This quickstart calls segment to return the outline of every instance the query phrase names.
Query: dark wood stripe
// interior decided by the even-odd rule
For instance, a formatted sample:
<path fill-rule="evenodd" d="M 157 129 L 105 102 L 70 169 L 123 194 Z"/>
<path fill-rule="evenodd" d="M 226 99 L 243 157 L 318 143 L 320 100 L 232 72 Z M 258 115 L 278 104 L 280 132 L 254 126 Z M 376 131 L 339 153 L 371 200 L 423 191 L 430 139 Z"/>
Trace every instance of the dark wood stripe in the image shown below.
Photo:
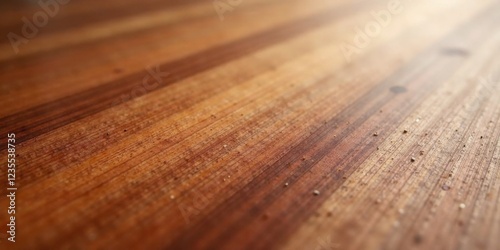
<path fill-rule="evenodd" d="M 140 72 L 98 87 L 39 106 L 32 109 L 14 114 L 0 119 L 0 123 L 8 125 L 0 129 L 1 133 L 7 133 L 7 131 L 16 131 L 19 142 L 23 142 L 45 133 L 119 104 L 114 101 L 122 95 L 130 94 L 136 87 L 140 85 L 143 78 L 147 73 Z M 243 39 L 209 49 L 191 56 L 159 66 L 161 70 L 168 71 L 170 75 L 162 79 L 164 81 L 155 89 L 148 92 L 150 93 L 196 74 L 215 67 L 290 38 L 308 31 L 312 28 L 321 26 L 338 18 L 349 14 L 357 8 L 359 3 L 355 3 L 330 10 L 299 20 L 267 30 Z M 126 101 L 132 100 L 143 95 L 139 94 Z M 153 83 L 150 77 L 149 85 Z"/>
<path fill-rule="evenodd" d="M 206 3 L 206 1 L 200 0 L 182 1 L 184 0 L 170 0 L 168 1 L 157 0 L 153 1 L 149 1 L 147 4 L 140 2 L 133 2 L 119 5 L 116 3 L 108 8 L 95 8 L 98 10 L 87 13 L 78 14 L 69 18 L 64 19 L 64 22 L 58 20 L 57 14 L 54 18 L 49 17 L 48 24 L 39 30 L 43 35 L 47 35 L 55 33 L 61 33 L 73 29 L 82 25 L 88 26 L 104 22 L 112 21 L 116 19 L 125 18 L 146 13 L 160 9 L 173 8 L 182 8 L 183 5 L 191 5 L 199 3 Z M 24 16 L 19 16 L 19 22 L 2 27 L 1 26 L 2 35 L 12 32 L 20 35 L 23 24 L 20 19 Z M 65 8 L 69 8 L 71 4 L 75 3 L 74 0 L 65 5 L 59 5 L 59 13 L 64 12 Z M 34 4 L 33 7 L 36 12 L 44 10 L 37 4 Z M 31 21 L 33 16 L 29 14 L 26 18 Z M 8 44 L 8 40 L 3 35 L 3 39 L 7 40 Z M 97 0 L 95 4 L 99 4 Z"/>
<path fill-rule="evenodd" d="M 77 44 L 73 44 L 61 45 L 56 48 L 19 56 L 15 58 L 15 60 L 8 59 L 4 60 L 0 59 L 0 69 L 6 69 L 18 67 L 22 67 L 29 63 L 32 64 L 45 63 L 53 58 L 58 58 L 63 57 L 69 53 L 73 52 L 76 46 L 80 50 L 92 50 L 96 45 L 100 45 L 104 42 L 113 43 L 118 41 L 136 38 L 152 32 L 161 32 L 157 29 L 174 26 L 182 23 L 183 24 L 193 21 L 205 19 L 212 16 L 216 21 L 217 19 L 215 10 L 214 13 L 201 15 L 197 17 L 192 15 L 188 20 L 177 20 L 167 24 L 153 25 L 151 27 L 130 31 L 110 37 L 101 38 L 88 41 L 84 41 Z M 184 40 L 187 38 L 197 38 L 202 37 L 202 35 L 211 33 L 214 29 L 209 29 L 207 30 L 202 30 L 180 38 L 178 40 Z M 246 7 L 248 10 L 258 11 L 257 8 L 266 7 L 261 4 L 253 4 Z M 171 42 L 177 40 L 176 37 L 168 40 Z M 147 43 L 149 40 L 141 40 L 142 44 Z"/>
<path fill-rule="evenodd" d="M 286 190 L 282 187 L 270 186 L 271 180 L 279 178 L 285 179 L 292 184 L 296 182 L 318 162 L 340 145 L 346 138 L 350 140 L 349 148 L 338 149 L 346 156 L 354 154 L 354 161 L 345 159 L 336 162 L 332 168 L 332 174 L 314 182 L 301 182 L 309 187 L 303 193 L 295 194 L 299 197 L 307 197 L 308 192 L 321 186 L 326 194 L 306 200 L 297 201 L 297 206 L 291 206 L 286 213 L 269 219 L 256 226 L 262 229 L 260 234 L 254 235 L 245 242 L 246 249 L 262 249 L 275 246 L 285 239 L 326 200 L 328 196 L 337 190 L 343 182 L 341 176 L 351 173 L 360 164 L 364 161 L 379 139 L 385 139 L 383 134 L 365 145 L 361 144 L 368 138 L 354 138 L 349 136 L 381 108 L 387 105 L 395 108 L 394 112 L 382 114 L 387 118 L 381 127 L 394 128 L 409 114 L 413 111 L 422 100 L 454 72 L 465 59 L 461 57 L 452 57 L 445 55 L 434 57 L 441 52 L 442 47 L 459 40 L 467 40 L 467 45 L 478 46 L 482 41 L 472 34 L 479 31 L 483 34 L 494 26 L 491 19 L 497 9 L 493 8 L 478 16 L 474 21 L 453 33 L 445 39 L 422 54 L 412 63 L 359 99 L 298 145 L 278 161 L 266 168 L 262 174 L 226 200 L 221 205 L 198 222 L 168 246 L 169 249 L 192 248 L 200 247 L 220 249 L 231 243 L 226 240 L 233 238 L 245 226 L 255 222 L 256 215 L 272 205 Z M 258 205 L 250 205 L 251 209 L 241 217 L 233 220 L 226 219 L 228 215 L 253 201 L 254 190 L 271 190 L 264 197 Z M 320 151 L 313 151 L 313 161 L 301 161 L 301 156 L 308 154 L 303 150 L 318 144 L 325 145 Z M 395 96 L 387 90 L 393 85 L 402 85 L 415 90 L 407 93 Z M 349 125 L 347 130 L 336 131 L 337 125 L 348 120 L 352 120 L 358 110 L 367 111 L 357 115 L 356 121 Z M 417 80 L 406 78 L 411 71 Z M 414 72 L 424 61 L 427 66 Z M 223 229 L 216 227 L 219 223 L 226 225 Z M 216 232 L 215 236 L 206 233 L 210 227 L 210 232 Z M 339 173 L 336 166 L 345 166 Z M 335 132 L 339 132 L 336 138 L 331 137 Z M 266 235 L 273 235 L 271 240 Z M 300 209 L 306 205 L 308 209 Z M 390 116 L 395 113 L 400 116 Z M 435 61 L 428 60 L 435 57 Z M 282 223 L 285 220 L 291 223 Z"/>

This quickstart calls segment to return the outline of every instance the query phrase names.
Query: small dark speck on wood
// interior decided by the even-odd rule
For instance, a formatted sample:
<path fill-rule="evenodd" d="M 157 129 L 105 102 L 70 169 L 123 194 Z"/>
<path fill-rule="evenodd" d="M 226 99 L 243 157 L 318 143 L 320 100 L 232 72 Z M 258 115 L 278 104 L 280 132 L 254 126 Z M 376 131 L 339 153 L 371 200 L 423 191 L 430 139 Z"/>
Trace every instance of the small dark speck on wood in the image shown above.
<path fill-rule="evenodd" d="M 373 136 L 378 136 L 378 132 L 374 132 L 376 133 L 373 133 Z"/>
<path fill-rule="evenodd" d="M 460 56 L 465 57 L 469 55 L 469 52 L 467 50 L 459 48 L 445 48 L 442 50 L 442 54 L 449 56 Z"/>
<path fill-rule="evenodd" d="M 416 160 L 413 156 L 410 160 L 411 162 L 415 162 Z"/>
<path fill-rule="evenodd" d="M 418 234 L 414 236 L 414 243 L 418 245 L 422 243 L 423 239 L 423 237 L 419 234 Z"/>
<path fill-rule="evenodd" d="M 266 213 L 262 215 L 262 219 L 264 220 L 268 220 L 269 219 L 269 215 Z"/>
<path fill-rule="evenodd" d="M 397 94 L 399 94 L 407 92 L 407 89 L 405 87 L 401 86 L 392 86 L 390 89 L 391 92 Z"/>

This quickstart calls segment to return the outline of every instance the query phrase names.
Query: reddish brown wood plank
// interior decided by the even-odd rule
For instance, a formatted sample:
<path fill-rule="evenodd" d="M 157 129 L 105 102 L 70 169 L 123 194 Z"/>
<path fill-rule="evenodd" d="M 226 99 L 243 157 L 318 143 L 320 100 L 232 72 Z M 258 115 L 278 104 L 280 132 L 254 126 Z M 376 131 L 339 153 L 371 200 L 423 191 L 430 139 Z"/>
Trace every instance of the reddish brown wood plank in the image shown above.
<path fill-rule="evenodd" d="M 500 5 L 497 1 L 317 1 L 278 0 L 270 1 L 111 1 L 102 3 L 95 1 L 71 1 L 60 8 L 28 43 L 19 45 L 17 55 L 8 39 L 9 32 L 22 34 L 22 18 L 40 14 L 40 5 L 15 2 L 0 3 L 3 21 L 0 28 L 6 39 L 0 41 L 0 135 L 2 139 L 0 222 L 7 225 L 15 215 L 15 238 L 7 226 L 0 231 L 1 249 L 444 249 L 498 249 L 500 228 L 500 124 L 500 59 L 500 33 L 498 29 Z M 9 187 L 9 170 L 8 159 L 15 159 L 15 183 Z M 16 140 L 7 141 L 14 132 Z"/>

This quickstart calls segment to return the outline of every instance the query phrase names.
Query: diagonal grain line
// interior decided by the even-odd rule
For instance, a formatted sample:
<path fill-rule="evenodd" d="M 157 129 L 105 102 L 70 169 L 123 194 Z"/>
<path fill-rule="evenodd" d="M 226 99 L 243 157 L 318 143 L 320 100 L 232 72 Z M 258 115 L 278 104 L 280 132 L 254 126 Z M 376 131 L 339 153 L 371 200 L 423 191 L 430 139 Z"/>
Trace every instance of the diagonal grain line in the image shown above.
<path fill-rule="evenodd" d="M 188 2 L 180 0 L 162 1 L 161 0 L 152 3 L 150 2 L 147 4 L 141 3 L 136 6 L 123 5 L 119 6 L 106 6 L 106 8 L 100 9 L 105 13 L 83 13 L 77 12 L 77 15 L 74 15 L 62 22 L 49 23 L 47 26 L 43 27 L 43 34 L 47 35 L 55 33 L 62 33 L 66 31 L 82 25 L 94 25 L 103 22 L 116 21 L 117 19 L 130 17 L 157 10 L 161 8 L 176 8 L 187 5 L 192 5 L 194 1 Z M 16 22 L 0 28 L 3 36 L 9 32 L 18 32 L 21 28 L 22 25 L 18 22 Z M 59 11 L 63 12 L 66 7 L 65 5 L 59 5 Z M 39 6 L 34 7 L 39 11 L 44 10 Z M 197 0 L 198 4 L 203 1 Z"/>
<path fill-rule="evenodd" d="M 269 181 L 269 177 L 273 178 L 276 175 L 271 172 L 281 171 L 283 167 L 292 162 L 296 162 L 298 157 L 298 152 L 303 152 L 302 148 L 305 148 L 318 142 L 318 138 L 322 138 L 330 132 L 327 128 L 331 126 L 324 126 L 312 136 L 302 142 L 295 150 L 291 150 L 290 153 L 264 171 L 261 175 L 264 178 L 255 178 L 248 186 L 256 187 L 263 186 Z M 221 214 L 226 214 L 233 208 L 239 204 L 238 200 L 242 197 L 248 198 L 249 192 L 244 191 L 250 189 L 245 189 L 238 193 L 238 197 L 232 196 L 217 210 L 210 215 L 208 221 L 204 221 L 198 224 L 195 229 L 190 231 L 185 237 L 178 238 L 171 246 L 181 246 L 186 239 L 199 237 L 203 235 L 205 226 L 210 226 L 210 222 L 219 218 L 225 218 Z M 428 83 L 434 80 L 441 80 L 449 76 L 452 72 L 458 68 L 463 59 L 447 61 L 447 59 L 439 60 L 444 62 L 448 70 L 437 70 L 432 64 L 428 64 L 428 68 L 433 74 L 434 78 L 428 79 L 427 82 L 429 89 L 419 94 L 423 96 L 430 91 L 431 87 L 437 87 L 432 84 Z M 348 112 L 335 117 L 330 121 L 334 124 L 339 117 L 349 117 L 353 110 L 357 110 L 364 107 L 368 102 L 367 100 L 376 96 L 382 93 L 381 91 L 392 85 L 393 81 L 387 81 L 369 93 L 367 97 L 363 97 L 349 108 L 347 108 Z M 216 246 L 220 247 L 222 242 L 221 239 L 229 237 L 237 232 L 236 228 L 241 228 L 252 218 L 246 217 L 233 224 L 229 227 L 213 241 L 211 246 Z M 467 33 L 473 28 L 477 28 L 477 24 L 463 27 L 458 32 L 453 34 L 444 41 L 455 40 L 460 34 Z M 333 142 L 330 147 L 328 147 L 316 154 L 315 161 L 316 162 L 329 152 L 338 143 Z M 361 116 L 357 122 L 358 126 L 371 115 L 370 114 L 377 111 L 379 107 L 370 109 L 369 112 Z M 432 57 L 435 52 L 435 47 L 420 56 L 425 58 Z M 310 164 L 303 164 L 304 166 L 299 173 L 304 173 L 313 166 Z M 348 131 L 344 136 L 337 139 L 337 142 L 342 138 L 347 136 L 352 131 Z M 317 206 L 322 201 L 316 201 Z M 288 228 L 294 228 L 289 225 L 285 226 Z M 411 105 L 415 106 L 415 102 Z M 285 230 L 287 228 L 279 228 Z M 243 193 L 248 195 L 241 195 Z M 278 235 L 272 234 L 276 237 Z"/>
<path fill-rule="evenodd" d="M 7 124 L 0 131 L 4 133 L 15 131 L 18 136 L 18 143 L 23 142 L 50 131 L 117 105 L 113 100 L 124 94 L 130 93 L 141 81 L 144 75 L 142 72 L 122 78 L 101 86 L 94 88 L 24 111 L 0 119 L 0 124 Z M 194 75 L 244 56 L 251 53 L 294 37 L 318 27 L 325 25 L 330 22 L 351 13 L 358 7 L 359 3 L 351 5 L 338 7 L 314 15 L 263 31 L 245 38 L 206 50 L 201 52 L 160 66 L 161 69 L 168 69 L 169 74 L 158 87 L 148 93 L 153 92 Z M 130 101 L 141 96 L 140 94 L 128 99 Z"/>

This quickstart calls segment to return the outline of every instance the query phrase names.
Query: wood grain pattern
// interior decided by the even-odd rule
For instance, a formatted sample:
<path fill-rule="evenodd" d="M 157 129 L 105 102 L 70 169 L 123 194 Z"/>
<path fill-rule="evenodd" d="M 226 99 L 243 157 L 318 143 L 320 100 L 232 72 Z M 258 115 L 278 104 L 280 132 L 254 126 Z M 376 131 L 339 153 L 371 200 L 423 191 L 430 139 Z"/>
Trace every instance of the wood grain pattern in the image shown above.
<path fill-rule="evenodd" d="M 233 1 L 75 1 L 59 5 L 56 12 L 16 54 L 6 35 L 10 32 L 22 34 L 24 16 L 31 20 L 43 10 L 39 4 L 9 1 L 0 3 L 4 38 L 0 44 L 0 135 L 2 139 L 0 221 L 8 224 L 7 133 L 16 133 L 16 243 L 8 242 L 7 227 L 0 232 L 1 249 L 456 249 L 500 249 L 500 91 L 500 31 L 500 2 L 494 0 L 470 1 L 348 0 L 336 1 L 261 0 Z M 233 4 L 221 22 L 213 4 Z M 342 49 L 351 44 L 354 52 L 347 56 Z"/>

